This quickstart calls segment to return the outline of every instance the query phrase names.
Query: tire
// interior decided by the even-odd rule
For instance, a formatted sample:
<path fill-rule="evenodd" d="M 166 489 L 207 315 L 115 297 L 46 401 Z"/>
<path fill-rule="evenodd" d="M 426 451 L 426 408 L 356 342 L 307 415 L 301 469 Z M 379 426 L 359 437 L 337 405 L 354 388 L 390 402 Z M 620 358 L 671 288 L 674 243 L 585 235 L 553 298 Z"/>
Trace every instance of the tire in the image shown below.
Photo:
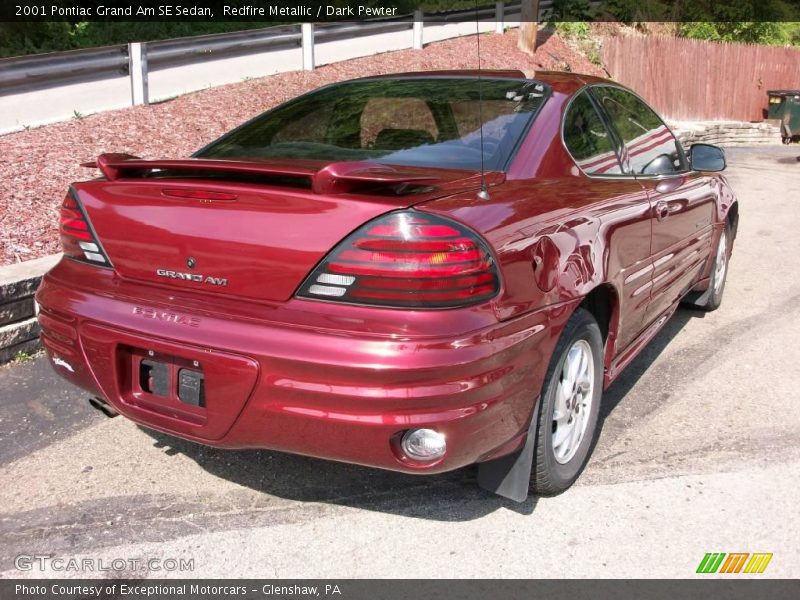
<path fill-rule="evenodd" d="M 568 489 L 578 477 L 586 464 L 595 439 L 603 383 L 603 342 L 599 326 L 591 314 L 579 307 L 568 321 L 555 348 L 546 374 L 540 406 L 531 482 L 534 493 L 544 496 L 556 495 Z M 569 377 L 570 370 L 577 367 L 577 376 Z M 578 437 L 567 438 L 571 434 Z M 585 369 L 582 362 L 585 357 Z"/>
<path fill-rule="evenodd" d="M 731 231 L 730 224 L 726 222 L 723 232 L 718 241 L 711 273 L 708 290 L 700 293 L 696 292 L 690 293 L 685 299 L 684 303 L 690 305 L 694 308 L 708 312 L 714 311 L 721 306 L 726 282 L 731 251 Z"/>

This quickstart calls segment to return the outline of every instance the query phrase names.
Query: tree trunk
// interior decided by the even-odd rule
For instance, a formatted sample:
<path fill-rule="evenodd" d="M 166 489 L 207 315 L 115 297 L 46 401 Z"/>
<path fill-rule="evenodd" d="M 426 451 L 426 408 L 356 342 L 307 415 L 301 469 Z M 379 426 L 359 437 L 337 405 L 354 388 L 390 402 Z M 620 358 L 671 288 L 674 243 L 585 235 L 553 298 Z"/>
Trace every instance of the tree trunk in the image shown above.
<path fill-rule="evenodd" d="M 522 0 L 521 8 L 520 27 L 518 37 L 518 48 L 527 53 L 533 55 L 536 48 L 536 40 L 538 28 L 539 0 Z"/>

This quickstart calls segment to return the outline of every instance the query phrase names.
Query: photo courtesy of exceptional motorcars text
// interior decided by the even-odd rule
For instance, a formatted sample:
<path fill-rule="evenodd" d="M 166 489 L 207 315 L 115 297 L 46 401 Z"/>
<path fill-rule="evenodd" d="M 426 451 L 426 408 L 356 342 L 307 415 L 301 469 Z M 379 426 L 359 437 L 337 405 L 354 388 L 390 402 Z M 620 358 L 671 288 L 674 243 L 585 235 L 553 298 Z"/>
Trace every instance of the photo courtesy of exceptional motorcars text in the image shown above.
<path fill-rule="evenodd" d="M 10 0 L 0 4 L 0 598 L 10 600 L 441 599 L 793 599 L 800 596 L 800 343 L 800 0 Z"/>

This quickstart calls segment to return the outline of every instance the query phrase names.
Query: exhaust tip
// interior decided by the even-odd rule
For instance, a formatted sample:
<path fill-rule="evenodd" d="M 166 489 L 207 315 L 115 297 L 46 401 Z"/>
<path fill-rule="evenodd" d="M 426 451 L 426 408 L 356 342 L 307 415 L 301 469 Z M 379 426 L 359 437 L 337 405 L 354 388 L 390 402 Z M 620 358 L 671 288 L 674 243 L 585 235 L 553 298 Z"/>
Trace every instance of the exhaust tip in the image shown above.
<path fill-rule="evenodd" d="M 87 400 L 91 406 L 108 417 L 111 418 L 118 416 L 119 414 L 114 408 L 103 399 L 96 397 L 92 397 Z"/>

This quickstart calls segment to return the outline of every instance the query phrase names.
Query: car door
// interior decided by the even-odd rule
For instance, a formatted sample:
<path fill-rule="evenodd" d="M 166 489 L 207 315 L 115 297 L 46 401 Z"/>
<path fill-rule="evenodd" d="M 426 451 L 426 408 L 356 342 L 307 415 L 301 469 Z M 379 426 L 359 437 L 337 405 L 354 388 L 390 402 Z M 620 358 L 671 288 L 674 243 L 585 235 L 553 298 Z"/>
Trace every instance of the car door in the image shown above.
<path fill-rule="evenodd" d="M 565 146 L 586 180 L 580 191 L 590 215 L 601 223 L 600 235 L 604 238 L 608 281 L 617 289 L 619 299 L 618 322 L 615 338 L 609 348 L 612 357 L 634 340 L 642 329 L 649 298 L 652 271 L 650 203 L 646 189 L 636 178 L 626 173 L 621 160 L 621 146 L 608 127 L 591 95 L 585 90 L 578 93 L 571 101 L 565 112 L 563 134 Z"/>
<path fill-rule="evenodd" d="M 672 133 L 657 114 L 636 95 L 620 87 L 604 85 L 592 87 L 592 93 L 605 112 L 616 134 L 623 143 L 623 160 L 632 175 L 645 187 L 650 203 L 652 232 L 651 247 L 653 271 L 649 302 L 645 314 L 645 324 L 651 323 L 672 307 L 697 280 L 711 249 L 716 187 L 712 178 L 690 170 L 682 148 Z"/>

